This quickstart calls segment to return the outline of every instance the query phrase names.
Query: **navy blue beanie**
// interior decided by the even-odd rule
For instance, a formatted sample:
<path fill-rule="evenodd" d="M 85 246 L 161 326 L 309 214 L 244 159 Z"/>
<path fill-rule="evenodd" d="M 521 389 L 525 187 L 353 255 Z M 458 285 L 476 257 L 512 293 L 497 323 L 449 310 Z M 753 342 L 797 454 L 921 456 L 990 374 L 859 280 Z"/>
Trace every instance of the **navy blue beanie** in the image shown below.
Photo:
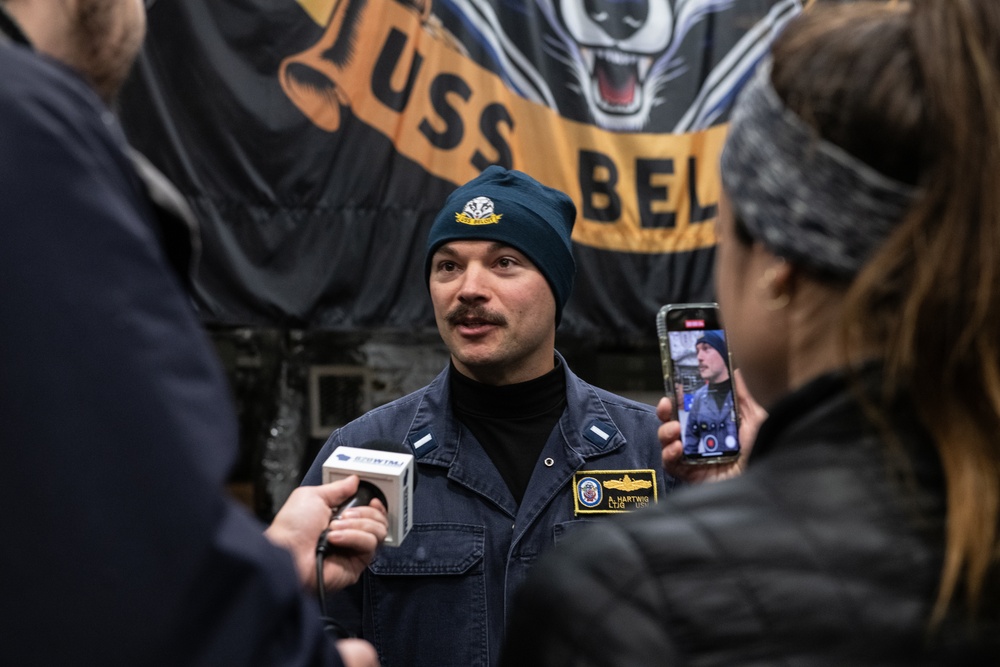
<path fill-rule="evenodd" d="M 696 342 L 696 344 L 705 343 L 718 351 L 724 360 L 728 359 L 727 345 L 721 333 L 717 331 L 706 331 Z"/>
<path fill-rule="evenodd" d="M 561 191 L 545 186 L 526 174 L 494 165 L 452 193 L 434 220 L 428 237 L 424 276 L 429 278 L 432 258 L 438 248 L 448 242 L 463 240 L 489 240 L 506 244 L 523 253 L 541 272 L 551 287 L 556 303 L 556 324 L 560 322 L 563 308 L 572 290 L 575 272 L 571 235 L 576 216 L 576 207 L 570 198 Z"/>

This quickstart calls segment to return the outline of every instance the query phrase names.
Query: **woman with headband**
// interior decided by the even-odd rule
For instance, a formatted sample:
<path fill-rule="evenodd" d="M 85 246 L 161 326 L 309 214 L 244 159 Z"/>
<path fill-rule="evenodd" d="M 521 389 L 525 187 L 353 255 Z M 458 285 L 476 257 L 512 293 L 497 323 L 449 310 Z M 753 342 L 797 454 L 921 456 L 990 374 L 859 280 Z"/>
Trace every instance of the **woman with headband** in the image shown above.
<path fill-rule="evenodd" d="M 995 0 L 915 0 L 890 3 L 817 4 L 789 24 L 742 93 L 734 112 L 723 156 L 716 285 L 731 352 L 751 393 L 768 411 L 743 475 L 681 490 L 656 507 L 575 535 L 537 564 L 512 610 L 503 665 L 963 665 L 1000 665 L 1000 574 L 997 561 L 1000 506 L 1000 4 Z"/>

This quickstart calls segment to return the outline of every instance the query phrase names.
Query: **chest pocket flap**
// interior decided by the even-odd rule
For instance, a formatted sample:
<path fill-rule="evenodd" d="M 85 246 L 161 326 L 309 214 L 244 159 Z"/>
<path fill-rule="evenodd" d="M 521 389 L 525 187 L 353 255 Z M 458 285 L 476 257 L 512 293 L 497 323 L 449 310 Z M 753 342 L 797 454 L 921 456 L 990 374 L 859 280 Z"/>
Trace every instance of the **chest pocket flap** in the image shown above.
<path fill-rule="evenodd" d="M 484 552 L 485 530 L 483 526 L 447 523 L 415 524 L 400 546 L 380 548 L 368 569 L 374 574 L 384 576 L 399 575 L 459 575 L 481 569 Z"/>

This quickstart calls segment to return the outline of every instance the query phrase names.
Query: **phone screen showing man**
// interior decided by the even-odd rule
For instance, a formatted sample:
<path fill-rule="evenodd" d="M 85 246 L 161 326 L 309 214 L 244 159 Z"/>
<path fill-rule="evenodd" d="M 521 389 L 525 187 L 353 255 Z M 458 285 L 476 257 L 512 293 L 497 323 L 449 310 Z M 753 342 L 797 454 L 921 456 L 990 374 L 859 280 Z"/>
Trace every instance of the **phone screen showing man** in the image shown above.
<path fill-rule="evenodd" d="M 711 307 L 667 307 L 664 312 L 677 414 L 681 427 L 684 458 L 688 462 L 711 463 L 729 460 L 739 455 L 738 428 L 729 353 L 724 330 L 719 326 L 716 312 Z"/>

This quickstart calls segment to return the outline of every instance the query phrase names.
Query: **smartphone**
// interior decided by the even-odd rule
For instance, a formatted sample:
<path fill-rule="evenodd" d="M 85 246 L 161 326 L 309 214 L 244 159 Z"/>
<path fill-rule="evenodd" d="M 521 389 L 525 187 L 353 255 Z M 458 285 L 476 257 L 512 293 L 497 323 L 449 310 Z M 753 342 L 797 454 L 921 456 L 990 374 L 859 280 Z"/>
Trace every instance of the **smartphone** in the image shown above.
<path fill-rule="evenodd" d="M 713 464 L 733 461 L 740 455 L 739 425 L 732 383 L 732 365 L 725 332 L 721 325 L 717 303 L 665 304 L 657 314 L 657 328 L 666 396 L 673 397 L 675 415 L 680 422 L 684 463 Z"/>

